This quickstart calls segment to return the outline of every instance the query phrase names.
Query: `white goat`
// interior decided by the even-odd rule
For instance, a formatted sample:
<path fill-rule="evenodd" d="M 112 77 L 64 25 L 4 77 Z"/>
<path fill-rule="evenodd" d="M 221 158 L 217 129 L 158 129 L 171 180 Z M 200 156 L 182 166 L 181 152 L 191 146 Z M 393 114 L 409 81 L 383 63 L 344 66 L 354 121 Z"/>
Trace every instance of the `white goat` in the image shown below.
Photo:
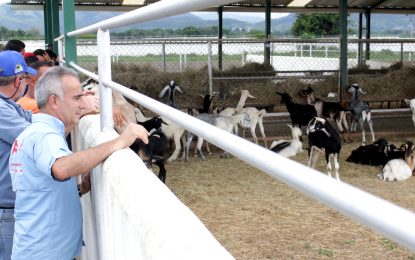
<path fill-rule="evenodd" d="M 405 160 L 401 159 L 395 159 L 391 160 L 383 167 L 382 172 L 377 175 L 380 179 L 387 181 L 402 181 L 407 179 L 411 177 L 415 168 L 415 164 L 414 145 L 412 142 L 408 142 L 404 145 L 405 147 Z"/>
<path fill-rule="evenodd" d="M 415 99 L 411 99 L 410 102 L 410 107 L 412 111 L 412 120 L 414 124 L 415 127 Z"/>
<path fill-rule="evenodd" d="M 294 156 L 298 153 L 304 152 L 303 151 L 302 147 L 302 143 L 300 140 L 302 133 L 301 129 L 297 126 L 292 127 L 291 125 L 287 124 L 288 127 L 290 127 L 292 135 L 292 140 L 283 140 L 273 141 L 269 149 L 285 157 L 290 157 Z"/>
<path fill-rule="evenodd" d="M 213 125 L 217 127 L 232 134 L 234 127 L 243 119 L 241 118 L 247 115 L 241 114 L 236 114 L 229 117 L 225 116 L 217 115 L 203 113 L 195 116 L 198 119 Z M 188 155 L 191 142 L 194 135 L 188 131 L 188 136 L 186 144 L 185 153 L 185 160 L 188 160 Z M 198 140 L 196 146 L 198 152 L 201 158 L 205 161 L 205 158 L 201 149 L 204 138 L 198 136 Z M 225 151 L 221 157 L 228 157 L 228 153 Z"/>
<path fill-rule="evenodd" d="M 257 124 L 259 128 L 264 141 L 265 147 L 267 147 L 267 142 L 264 130 L 263 123 L 263 117 L 266 113 L 266 109 L 259 110 L 253 107 L 249 107 L 243 108 L 247 98 L 256 98 L 250 95 L 248 90 L 241 90 L 241 97 L 236 108 L 227 108 L 220 112 L 219 115 L 226 116 L 231 116 L 236 113 L 246 114 L 240 122 L 239 121 L 239 125 L 244 129 L 250 129 L 251 134 L 256 144 L 258 144 L 258 139 L 255 132 Z M 237 133 L 237 130 L 234 132 Z M 244 138 L 244 131 L 243 136 Z"/>

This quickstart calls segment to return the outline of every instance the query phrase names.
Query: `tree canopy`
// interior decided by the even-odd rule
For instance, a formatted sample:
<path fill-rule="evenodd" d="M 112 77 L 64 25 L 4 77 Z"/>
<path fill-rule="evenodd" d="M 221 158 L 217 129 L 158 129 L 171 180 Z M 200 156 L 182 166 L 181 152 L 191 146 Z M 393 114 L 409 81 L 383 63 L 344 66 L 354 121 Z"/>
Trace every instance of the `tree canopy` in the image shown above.
<path fill-rule="evenodd" d="M 291 31 L 294 36 L 298 36 L 302 38 L 312 38 L 317 37 L 339 35 L 339 21 L 340 19 L 338 14 L 299 14 L 296 20 L 291 27 Z"/>

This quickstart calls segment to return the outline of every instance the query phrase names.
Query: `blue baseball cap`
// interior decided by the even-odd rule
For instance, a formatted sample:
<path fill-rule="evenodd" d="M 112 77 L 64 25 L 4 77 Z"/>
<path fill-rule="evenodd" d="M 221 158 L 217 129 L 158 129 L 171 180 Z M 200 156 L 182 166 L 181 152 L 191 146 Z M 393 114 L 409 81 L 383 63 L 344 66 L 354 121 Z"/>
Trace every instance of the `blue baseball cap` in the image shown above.
<path fill-rule="evenodd" d="M 37 75 L 37 71 L 35 69 L 28 67 L 22 55 L 19 53 L 15 51 L 4 51 L 0 52 L 0 77 L 15 76 L 19 74 L 26 73 L 33 75 Z"/>

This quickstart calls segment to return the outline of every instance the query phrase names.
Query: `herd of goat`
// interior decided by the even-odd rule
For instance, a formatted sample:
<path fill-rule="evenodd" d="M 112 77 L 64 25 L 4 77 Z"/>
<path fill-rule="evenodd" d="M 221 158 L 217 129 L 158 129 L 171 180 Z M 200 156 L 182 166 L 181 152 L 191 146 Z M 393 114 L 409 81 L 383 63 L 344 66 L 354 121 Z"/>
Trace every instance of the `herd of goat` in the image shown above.
<path fill-rule="evenodd" d="M 336 177 L 339 181 L 339 157 L 342 141 L 351 142 L 350 132 L 355 131 L 358 123 L 362 136 L 362 145 L 352 152 L 347 161 L 360 164 L 382 166 L 382 171 L 378 176 L 381 180 L 392 181 L 399 181 L 407 179 L 413 175 L 415 166 L 415 145 L 408 141 L 399 148 L 389 143 L 384 139 L 375 140 L 370 108 L 367 103 L 359 99 L 358 93 L 367 94 L 356 84 L 352 84 L 348 89 L 352 96 L 351 102 L 346 107 L 339 103 L 325 101 L 314 96 L 313 89 L 309 87 L 299 92 L 300 96 L 306 98 L 307 104 L 294 103 L 291 96 L 286 93 L 275 92 L 281 97 L 281 103 L 285 105 L 290 117 L 292 125 L 287 125 L 291 128 L 292 139 L 273 141 L 269 149 L 285 157 L 291 157 L 303 152 L 302 133 L 301 127 L 305 127 L 308 140 L 308 166 L 314 168 L 320 153 L 324 152 L 326 161 L 328 175 L 331 176 L 333 170 Z M 130 148 L 138 154 L 150 169 L 153 162 L 159 167 L 159 179 L 164 182 L 166 178 L 165 159 L 165 150 L 170 140 L 174 142 L 174 151 L 167 160 L 172 161 L 177 160 L 183 143 L 183 150 L 182 159 L 188 160 L 190 147 L 194 135 L 165 117 L 146 117 L 141 109 L 133 106 L 119 93 L 113 91 L 113 106 L 114 110 L 120 111 L 126 123 L 137 123 L 143 125 L 150 133 L 148 146 L 137 140 Z M 245 103 L 248 98 L 255 98 L 246 90 L 242 90 L 240 99 L 236 107 L 228 107 L 219 112 L 213 109 L 212 102 L 213 96 L 208 95 L 204 96 L 202 109 L 193 109 L 188 112 L 198 119 L 213 125 L 225 131 L 238 135 L 238 129 L 250 130 L 252 138 L 258 145 L 258 139 L 255 133 L 258 125 L 265 147 L 268 147 L 263 125 L 263 118 L 266 113 L 264 109 L 260 110 L 254 107 L 245 107 Z M 204 161 L 206 159 L 202 151 L 203 138 L 197 137 L 197 142 L 195 150 Z M 98 84 L 92 80 L 84 82 L 84 88 L 89 89 L 93 88 L 98 95 Z M 366 144 L 364 122 L 368 124 L 371 134 L 372 144 Z M 410 104 L 413 115 L 412 119 L 415 126 L 415 99 L 411 99 Z M 174 104 L 173 95 L 169 95 L 168 104 Z M 347 113 L 350 113 L 351 122 L 349 128 L 347 120 Z M 115 126 L 116 131 L 121 134 L 123 127 Z M 220 157 L 229 157 L 225 151 Z M 330 121 L 334 121 L 337 129 L 332 126 Z M 206 150 L 210 153 L 209 147 L 206 142 Z"/>

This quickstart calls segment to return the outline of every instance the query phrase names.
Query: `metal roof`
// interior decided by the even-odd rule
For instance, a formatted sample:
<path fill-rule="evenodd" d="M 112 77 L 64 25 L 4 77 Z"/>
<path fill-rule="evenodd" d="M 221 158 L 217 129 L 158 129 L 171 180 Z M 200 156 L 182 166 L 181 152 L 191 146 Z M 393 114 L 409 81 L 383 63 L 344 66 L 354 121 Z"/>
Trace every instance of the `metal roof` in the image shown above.
<path fill-rule="evenodd" d="M 411 0 L 348 0 L 347 5 L 349 12 L 365 12 L 368 10 L 373 13 L 398 13 L 402 14 L 415 13 L 415 1 Z M 287 13 L 308 12 L 337 12 L 339 7 L 339 0 L 270 0 L 271 6 L 271 12 L 283 12 Z M 99 10 L 105 10 L 112 9 L 129 11 L 158 1 L 160 0 L 74 0 L 77 10 L 86 10 L 90 9 Z M 225 12 L 264 12 L 266 0 L 246 0 L 222 6 Z M 17 5 L 26 8 L 30 6 L 34 8 L 44 4 L 45 0 L 11 0 L 11 5 Z M 208 9 L 199 11 L 217 11 L 217 7 L 213 7 Z M 297 2 L 306 4 L 303 6 L 291 6 Z"/>

